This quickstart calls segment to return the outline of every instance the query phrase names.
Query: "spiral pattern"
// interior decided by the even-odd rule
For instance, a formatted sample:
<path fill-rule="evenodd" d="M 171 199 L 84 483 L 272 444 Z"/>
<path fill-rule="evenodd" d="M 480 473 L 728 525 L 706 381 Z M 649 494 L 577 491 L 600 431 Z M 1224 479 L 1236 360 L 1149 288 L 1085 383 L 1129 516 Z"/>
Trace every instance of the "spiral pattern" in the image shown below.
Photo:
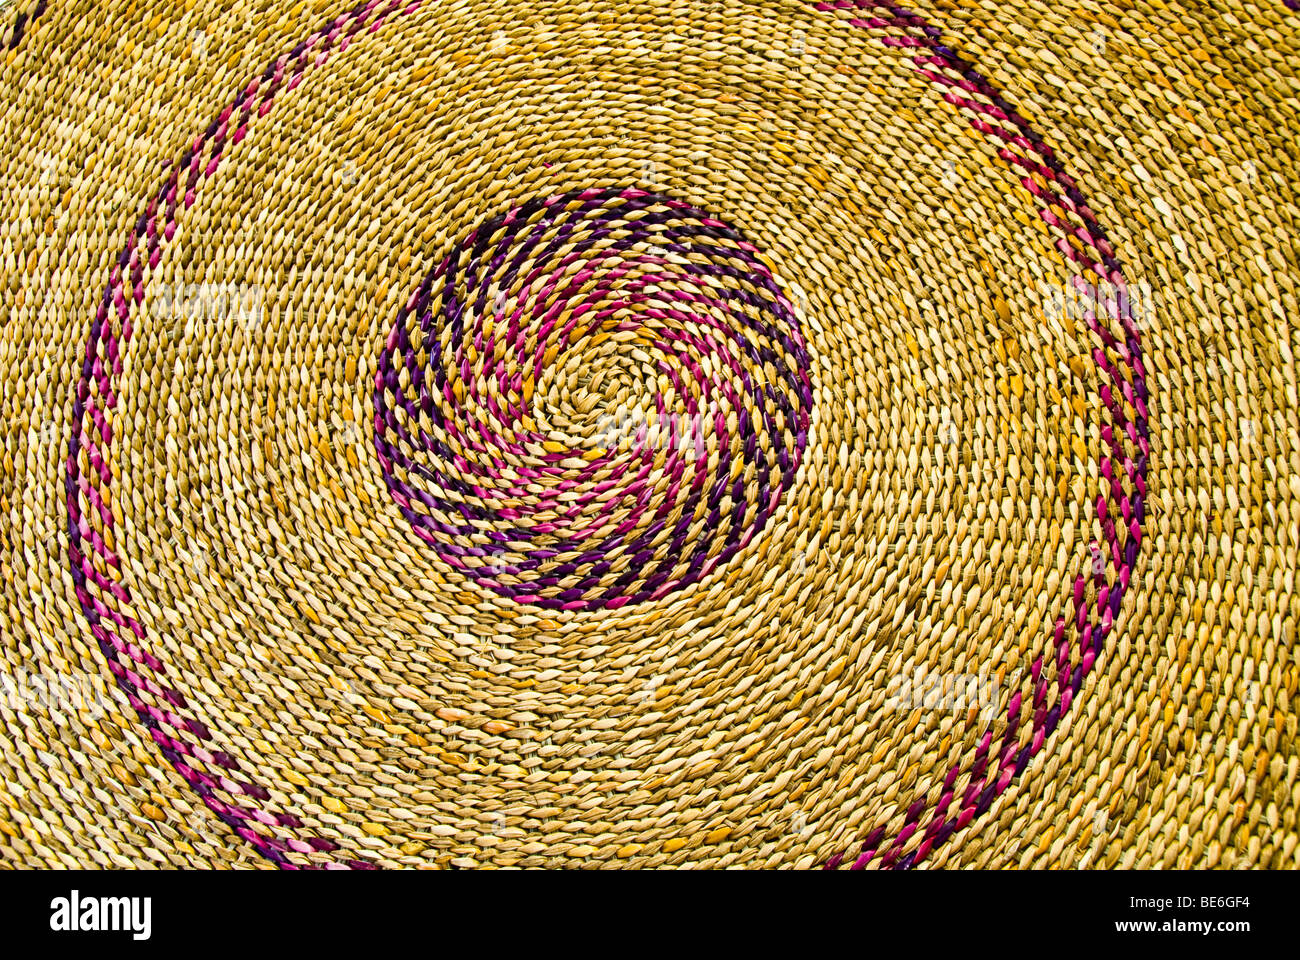
<path fill-rule="evenodd" d="M 450 196 L 395 222 L 429 224 L 390 261 L 383 217 L 372 222 L 366 258 L 332 234 L 319 247 L 358 264 L 307 287 L 320 311 L 269 311 L 263 351 L 228 403 L 223 370 L 196 363 L 194 381 L 130 365 L 148 356 L 151 312 L 190 258 L 235 276 L 197 230 L 263 148 L 260 117 L 352 96 L 297 86 L 347 48 L 385 49 L 378 27 L 422 8 L 376 0 L 336 17 L 268 64 L 163 172 L 122 248 L 85 337 L 63 469 L 69 571 L 81 616 L 130 707 L 173 769 L 216 817 L 281 867 L 395 864 L 425 856 L 431 836 L 461 866 L 480 855 L 513 864 L 535 857 L 685 857 L 726 864 L 754 860 L 911 868 L 959 837 L 1032 771 L 1107 653 L 1147 535 L 1150 398 L 1142 329 L 1129 314 L 1092 311 L 1035 341 L 1014 336 L 1019 307 L 993 297 L 974 327 L 917 323 L 917 296 L 950 286 L 949 304 L 977 303 L 959 281 L 977 261 L 991 278 L 1043 266 L 1000 241 L 974 261 L 938 245 L 947 235 L 918 204 L 896 225 L 924 254 L 884 281 L 886 233 L 838 229 L 876 202 L 844 177 L 915 114 L 903 108 L 885 132 L 848 129 L 837 156 L 769 194 L 753 187 L 785 143 L 760 112 L 745 114 L 772 152 L 718 160 L 729 194 L 698 193 L 680 176 L 671 187 L 730 214 L 819 296 L 816 314 L 736 228 L 673 197 L 625 187 L 636 171 L 588 159 L 563 179 L 502 177 L 501 208 L 450 174 Z M 900 56 L 972 130 L 993 171 L 973 182 L 1032 205 L 1019 222 L 1043 228 L 1078 284 L 1126 292 L 1125 267 L 1065 163 L 1014 104 L 918 14 L 869 0 L 815 3 L 828 49 L 860 30 Z M 223 565 L 213 630 L 196 624 L 197 645 L 170 639 L 173 566 L 150 567 L 149 540 L 179 489 L 138 492 L 164 461 L 258 505 L 241 481 L 255 476 L 278 511 L 272 561 Z M 950 649 L 968 634 L 978 663 L 998 661 L 998 688 L 963 741 L 945 721 L 901 724 L 889 691 L 873 699 L 873 678 Z M 272 619 L 239 621 L 247 636 L 270 624 L 249 711 L 203 668 L 228 635 L 227 610 L 264 598 Z M 635 672 L 661 662 L 658 632 L 675 615 L 679 648 L 752 647 L 697 685 L 700 659 L 675 664 L 668 683 Z M 685 780 L 723 770 L 719 804 L 690 801 L 686 820 L 646 828 L 641 784 L 680 804 Z M 140 429 L 140 410 L 209 410 L 217 424 L 175 452 Z M 778 785 L 812 776 L 790 831 L 772 840 L 774 815 L 747 779 L 760 768 Z M 231 427 L 285 405 L 286 438 L 305 433 L 312 447 L 231 445 Z M 875 69 L 871 48 L 826 67 L 824 90 L 847 100 L 826 119 L 852 114 L 864 92 L 833 79 Z M 379 476 L 436 572 L 409 576 L 412 545 L 388 504 L 376 509 Z M 281 671 L 277 642 L 303 628 L 323 643 Z M 964 396 L 973 444 L 950 452 L 944 419 Z M 313 435 L 319 409 L 348 414 L 340 445 Z M 698 593 L 655 602 L 712 574 L 770 526 L 764 539 Z M 299 391 L 303 343 L 333 370 Z M 903 531 L 938 513 L 954 517 L 950 540 Z M 515 689 L 563 688 L 541 720 Z M 887 757 L 934 757 L 919 777 L 893 778 Z M 820 780 L 825 744 L 847 744 L 843 772 Z M 546 832 L 546 845 L 496 831 L 496 816 Z M 607 850 L 585 840 L 626 822 L 635 840 Z M 336 690 L 363 713 L 354 726 L 331 711 Z M 808 183 L 836 203 L 793 210 Z M 352 765 L 354 746 L 408 752 Z M 374 447 L 376 471 L 349 447 L 361 432 Z M 953 466 L 951 482 L 916 480 L 925 466 Z M 429 815 L 432 782 L 458 800 Z M 261 466 L 280 453 L 295 466 L 269 477 Z M 882 225 L 908 193 L 879 199 Z M 536 793 L 573 772 L 578 790 Z M 324 706 L 297 733 L 300 703 Z M 1053 546 L 1042 565 L 1025 557 L 1036 542 Z M 1011 651 L 991 623 L 1027 638 Z M 511 805 L 522 789 L 544 814 Z M 824 825 L 805 838 L 805 807 Z M 456 771 L 495 771 L 472 786 Z M 576 808 L 581 826 L 551 829 Z M 279 515 L 303 522 L 284 537 Z M 338 302 L 357 329 L 340 329 Z M 231 544 L 250 527 L 230 522 Z"/>
<path fill-rule="evenodd" d="M 534 199 L 478 226 L 426 276 L 397 318 L 382 353 L 375 381 L 375 447 L 389 490 L 414 532 L 462 576 L 517 602 L 565 610 L 614 608 L 662 596 L 707 576 L 760 533 L 796 473 L 806 444 L 812 400 L 807 349 L 795 310 L 754 247 L 736 229 L 680 201 L 635 189 L 604 189 Z"/>

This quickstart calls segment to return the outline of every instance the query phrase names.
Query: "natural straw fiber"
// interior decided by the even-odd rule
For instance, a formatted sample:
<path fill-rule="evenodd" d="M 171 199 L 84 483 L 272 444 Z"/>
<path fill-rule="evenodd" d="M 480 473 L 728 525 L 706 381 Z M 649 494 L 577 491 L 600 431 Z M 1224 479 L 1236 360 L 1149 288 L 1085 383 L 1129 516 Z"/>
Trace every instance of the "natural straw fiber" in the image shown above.
<path fill-rule="evenodd" d="M 0 858 L 6 866 L 473 867 L 1297 867 L 1296 570 L 1300 468 L 1296 357 L 1300 14 L 1288 0 L 877 4 L 863 0 L 541 0 L 537 2 L 21 0 L 0 6 L 0 372 L 0 632 Z"/>

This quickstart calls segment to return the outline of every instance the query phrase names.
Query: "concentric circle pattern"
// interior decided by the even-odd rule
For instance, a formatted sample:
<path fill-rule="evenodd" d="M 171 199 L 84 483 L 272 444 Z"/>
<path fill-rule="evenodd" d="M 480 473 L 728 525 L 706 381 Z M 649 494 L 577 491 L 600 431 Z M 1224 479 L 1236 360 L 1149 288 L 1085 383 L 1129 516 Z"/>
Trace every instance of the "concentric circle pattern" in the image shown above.
<path fill-rule="evenodd" d="M 1299 864 L 1295 647 L 1300 424 L 1296 408 L 1295 74 L 1300 38 L 1291 0 L 1094 4 L 845 0 L 540 0 L 223 2 L 15 0 L 0 20 L 0 309 L 0 863 L 61 866 L 212 865 L 298 869 L 437 867 L 1279 867 Z"/>
<path fill-rule="evenodd" d="M 792 480 L 806 445 L 811 397 L 808 357 L 795 312 L 752 245 L 727 225 L 677 200 L 626 189 L 585 191 L 527 203 L 479 226 L 424 280 L 396 321 L 375 374 L 375 445 L 390 492 L 415 531 L 443 560 L 480 585 L 523 603 L 568 610 L 612 608 L 660 597 L 706 576 L 760 533 Z"/>

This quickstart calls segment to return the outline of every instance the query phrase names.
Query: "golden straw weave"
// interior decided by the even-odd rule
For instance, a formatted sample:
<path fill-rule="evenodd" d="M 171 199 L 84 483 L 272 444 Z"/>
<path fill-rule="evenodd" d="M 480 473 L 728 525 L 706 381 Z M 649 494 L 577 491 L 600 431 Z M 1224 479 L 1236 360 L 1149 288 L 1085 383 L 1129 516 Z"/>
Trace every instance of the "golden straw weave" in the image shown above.
<path fill-rule="evenodd" d="M 0 571 L 0 862 L 9 867 L 1297 867 L 1296 565 L 1300 464 L 1296 361 L 1300 13 L 1294 0 L 874 4 L 868 0 L 523 0 L 233 0 L 18 0 L 0 6 Z"/>

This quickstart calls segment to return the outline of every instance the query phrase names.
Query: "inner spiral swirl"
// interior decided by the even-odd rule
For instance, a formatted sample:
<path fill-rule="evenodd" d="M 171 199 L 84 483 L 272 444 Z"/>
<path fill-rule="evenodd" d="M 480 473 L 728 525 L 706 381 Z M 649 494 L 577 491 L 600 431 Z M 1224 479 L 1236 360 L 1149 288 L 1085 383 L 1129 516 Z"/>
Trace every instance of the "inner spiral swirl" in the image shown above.
<path fill-rule="evenodd" d="M 389 492 L 416 534 L 462 576 L 513 601 L 556 610 L 614 608 L 663 596 L 707 576 L 753 540 L 777 510 L 799 466 L 807 441 L 812 395 L 807 349 L 795 309 L 754 247 L 733 227 L 681 201 L 636 189 L 586 190 L 530 200 L 477 226 L 425 277 L 399 313 L 382 351 L 375 380 L 374 443 Z"/>

